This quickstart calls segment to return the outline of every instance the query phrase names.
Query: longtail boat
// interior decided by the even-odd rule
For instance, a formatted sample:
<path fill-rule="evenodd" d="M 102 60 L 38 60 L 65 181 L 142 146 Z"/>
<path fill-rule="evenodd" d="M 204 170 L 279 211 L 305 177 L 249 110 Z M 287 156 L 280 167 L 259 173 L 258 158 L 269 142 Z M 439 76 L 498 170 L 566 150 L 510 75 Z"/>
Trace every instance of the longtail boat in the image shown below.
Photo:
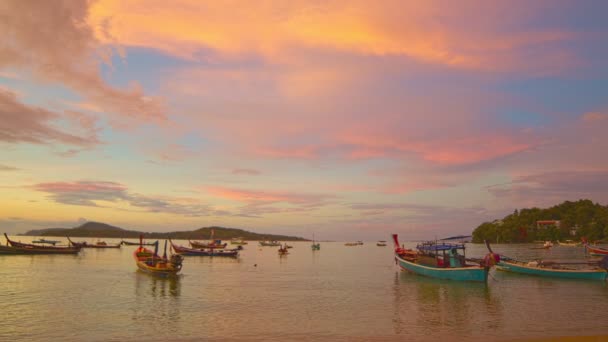
<path fill-rule="evenodd" d="M 155 246 L 158 242 L 158 240 L 154 242 L 142 242 L 141 244 L 138 242 L 133 242 L 122 240 L 121 240 L 120 244 L 124 245 L 135 246 L 141 246 L 139 245 L 146 246 Z"/>
<path fill-rule="evenodd" d="M 608 273 L 608 255 L 599 261 L 574 261 L 562 262 L 541 260 L 525 261 L 517 260 L 501 254 L 496 265 L 497 270 L 522 274 L 546 277 L 559 278 L 598 280 L 606 280 Z M 486 240 L 487 247 L 491 251 L 489 244 Z"/>
<path fill-rule="evenodd" d="M 378 246 L 382 247 L 387 246 L 386 241 L 382 240 L 380 241 L 379 241 L 375 244 Z"/>
<path fill-rule="evenodd" d="M 230 241 L 230 244 L 235 245 L 246 245 L 249 243 L 242 238 L 235 238 Z"/>
<path fill-rule="evenodd" d="M 564 242 L 560 241 L 558 241 L 558 244 L 561 246 L 572 247 L 576 247 L 580 245 L 580 243 L 579 242 L 575 242 L 572 240 L 565 240 Z"/>
<path fill-rule="evenodd" d="M 222 249 L 227 247 L 227 243 L 222 243 L 221 240 L 217 240 L 208 242 L 204 242 L 194 241 L 189 240 L 191 247 L 196 248 L 217 249 Z"/>
<path fill-rule="evenodd" d="M 219 249 L 201 249 L 191 248 L 180 246 L 175 244 L 170 240 L 169 240 L 172 248 L 175 253 L 185 256 L 208 256 L 231 257 L 238 257 L 239 249 L 231 249 L 227 250 Z"/>
<path fill-rule="evenodd" d="M 320 250 L 320 243 L 315 243 L 315 238 L 313 233 L 312 245 L 311 243 L 311 248 L 313 251 Z"/>
<path fill-rule="evenodd" d="M 599 256 L 608 255 L 608 249 L 599 247 L 594 247 L 587 244 L 585 244 L 585 247 L 588 253 L 589 253 L 592 255 Z"/>
<path fill-rule="evenodd" d="M 120 243 L 115 245 L 108 245 L 106 242 L 102 241 L 98 241 L 97 243 L 93 244 L 89 244 L 89 243 L 85 241 L 81 242 L 76 242 L 72 241 L 68 236 L 68 240 L 71 245 L 75 247 L 84 248 L 96 248 L 100 249 L 105 248 L 120 248 L 121 244 Z"/>
<path fill-rule="evenodd" d="M 468 263 L 464 255 L 457 254 L 460 249 L 464 252 L 465 248 L 463 244 L 459 244 L 428 242 L 418 245 L 416 250 L 411 249 L 407 249 L 400 247 L 397 234 L 392 234 L 395 252 L 395 259 L 401 269 L 421 275 L 436 278 L 450 280 L 482 282 L 487 282 L 487 278 L 489 269 L 494 264 L 495 258 L 493 254 L 488 254 L 480 263 L 472 264 Z"/>
<path fill-rule="evenodd" d="M 155 251 L 143 247 L 143 244 L 135 250 L 133 255 L 138 269 L 146 273 L 162 277 L 166 277 L 175 276 L 182 268 L 183 257 L 178 254 L 174 254 L 168 259 L 166 253 L 167 243 L 165 240 L 165 251 L 162 257 L 158 255 L 158 244 L 155 245 Z"/>
<path fill-rule="evenodd" d="M 281 256 L 289 254 L 288 248 L 289 248 L 286 243 L 285 246 L 281 246 L 278 250 L 279 257 L 280 256 Z"/>
<path fill-rule="evenodd" d="M 62 242 L 58 240 L 47 240 L 43 238 L 40 238 L 40 239 L 32 241 L 32 243 L 37 244 L 49 244 L 55 246 L 56 244 Z"/>
<path fill-rule="evenodd" d="M 281 243 L 277 241 L 260 241 L 259 244 L 261 246 L 267 246 L 274 247 L 281 246 Z"/>
<path fill-rule="evenodd" d="M 22 243 L 10 240 L 6 232 L 4 235 L 7 241 L 7 246 L 0 246 L 0 254 L 77 254 L 80 250 L 80 248 L 76 247 L 43 246 L 36 245 L 32 244 Z"/>

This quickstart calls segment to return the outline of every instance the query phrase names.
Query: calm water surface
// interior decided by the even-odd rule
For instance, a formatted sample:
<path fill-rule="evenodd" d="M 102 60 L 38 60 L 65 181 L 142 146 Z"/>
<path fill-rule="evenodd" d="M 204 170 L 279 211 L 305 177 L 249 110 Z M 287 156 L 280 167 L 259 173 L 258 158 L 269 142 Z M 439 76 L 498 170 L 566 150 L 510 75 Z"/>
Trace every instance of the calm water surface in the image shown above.
<path fill-rule="evenodd" d="M 348 248 L 341 243 L 322 243 L 321 251 L 311 252 L 309 242 L 294 243 L 289 255 L 281 258 L 274 247 L 258 247 L 254 241 L 246 246 L 239 259 L 199 257 L 186 257 L 181 277 L 174 279 L 159 279 L 137 271 L 131 255 L 136 246 L 125 246 L 117 250 L 86 249 L 77 256 L 0 256 L 0 340 L 79 340 L 94 341 L 123 340 L 179 341 L 210 340 L 370 340 L 409 339 L 415 341 L 462 338 L 470 340 L 512 340 L 541 337 L 608 334 L 608 288 L 605 282 L 544 279 L 493 271 L 487 285 L 434 280 L 399 271 L 393 260 L 392 247 L 378 247 L 373 243 Z M 553 259 L 584 259 L 583 247 L 555 247 L 550 251 L 530 249 L 531 245 L 495 245 L 494 250 L 513 257 L 530 258 L 541 256 Z M 482 245 L 470 245 L 466 256 L 481 257 L 487 252 Z M 31 237 L 18 237 L 22 242 L 31 241 Z"/>

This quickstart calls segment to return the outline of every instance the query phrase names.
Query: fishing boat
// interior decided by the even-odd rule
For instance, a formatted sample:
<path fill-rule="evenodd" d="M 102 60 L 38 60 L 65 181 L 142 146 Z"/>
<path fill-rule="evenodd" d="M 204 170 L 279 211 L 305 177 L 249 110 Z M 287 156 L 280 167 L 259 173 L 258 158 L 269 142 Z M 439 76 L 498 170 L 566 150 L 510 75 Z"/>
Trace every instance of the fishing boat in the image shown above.
<path fill-rule="evenodd" d="M 100 249 L 109 248 L 120 248 L 122 244 L 114 244 L 110 245 L 103 241 L 99 241 L 94 244 L 91 244 L 85 241 L 81 242 L 76 242 L 72 241 L 68 236 L 68 240 L 71 245 L 75 247 L 86 248 L 96 248 Z"/>
<path fill-rule="evenodd" d="M 606 280 L 608 273 L 608 255 L 599 261 L 570 261 L 564 262 L 540 260 L 526 261 L 517 260 L 501 254 L 496 265 L 497 270 L 536 276 L 558 278 L 597 280 Z M 493 253 L 489 244 L 486 242 L 489 251 Z"/>
<path fill-rule="evenodd" d="M 357 246 L 362 245 L 357 242 L 349 242 L 344 244 L 346 245 L 344 246 Z"/>
<path fill-rule="evenodd" d="M 320 250 L 320 243 L 315 243 L 315 238 L 313 233 L 313 238 L 311 246 L 311 248 L 313 251 L 318 250 Z"/>
<path fill-rule="evenodd" d="M 407 249 L 400 247 L 397 234 L 392 234 L 395 251 L 395 259 L 401 269 L 421 275 L 436 278 L 450 280 L 481 282 L 487 282 L 488 272 L 491 266 L 493 266 L 495 259 L 494 255 L 488 254 L 481 262 L 473 263 L 468 263 L 464 254 L 465 248 L 464 244 L 438 243 L 433 241 L 427 242 L 417 245 L 416 250 L 411 249 Z M 457 254 L 461 250 L 463 254 Z"/>
<path fill-rule="evenodd" d="M 189 242 L 192 248 L 217 249 L 221 249 L 226 248 L 227 244 L 228 243 L 222 243 L 222 241 L 218 239 L 214 240 L 214 229 L 211 229 L 211 233 L 209 242 L 205 242 L 193 241 L 189 240 Z"/>
<path fill-rule="evenodd" d="M 553 247 L 553 243 L 550 241 L 545 241 L 543 245 L 541 246 L 535 247 L 530 248 L 532 249 L 549 249 Z"/>
<path fill-rule="evenodd" d="M 242 238 L 235 238 L 230 241 L 230 244 L 235 245 L 246 245 L 249 243 Z"/>
<path fill-rule="evenodd" d="M 133 246 L 141 246 L 139 245 L 146 246 L 155 246 L 158 242 L 158 240 L 154 242 L 142 242 L 141 244 L 138 242 L 131 242 L 129 241 L 121 240 L 120 244 L 124 245 Z"/>
<path fill-rule="evenodd" d="M 43 238 L 40 238 L 40 239 L 32 241 L 32 243 L 37 244 L 49 244 L 55 246 L 56 244 L 62 242 L 58 240 L 47 240 Z"/>
<path fill-rule="evenodd" d="M 172 248 L 175 253 L 185 256 L 207 256 L 230 257 L 238 257 L 239 249 L 231 249 L 227 250 L 219 249 L 201 249 L 191 248 L 180 246 L 175 244 L 170 240 L 169 240 Z"/>
<path fill-rule="evenodd" d="M 584 245 L 588 253 L 595 256 L 599 256 L 608 255 L 608 249 L 604 248 L 591 246 L 586 243 Z"/>
<path fill-rule="evenodd" d="M 164 253 L 162 257 L 158 255 L 158 244 L 155 245 L 155 249 L 151 250 L 143 247 L 143 244 L 134 251 L 133 257 L 139 270 L 156 276 L 165 277 L 176 276 L 182 269 L 183 256 L 174 253 L 170 258 L 167 258 L 166 250 L 167 248 L 167 242 L 165 241 Z"/>
<path fill-rule="evenodd" d="M 280 256 L 281 256 L 289 254 L 288 248 L 286 243 L 285 246 L 281 246 L 278 250 L 279 257 Z"/>
<path fill-rule="evenodd" d="M 572 240 L 565 240 L 564 242 L 558 241 L 558 243 L 560 246 L 575 247 L 580 245 L 580 243 Z"/>
<path fill-rule="evenodd" d="M 0 246 L 0 254 L 76 254 L 80 251 L 80 247 L 71 247 L 67 246 L 63 247 L 57 246 L 43 246 L 18 242 L 10 240 L 6 232 L 4 235 L 7 241 L 7 246 Z"/>
<path fill-rule="evenodd" d="M 382 240 L 380 242 L 379 240 L 376 244 L 377 246 L 381 246 L 382 247 L 387 246 L 386 241 Z"/>
<path fill-rule="evenodd" d="M 281 243 L 275 240 L 271 241 L 260 241 L 259 244 L 261 246 L 267 246 L 274 247 L 281 246 Z"/>

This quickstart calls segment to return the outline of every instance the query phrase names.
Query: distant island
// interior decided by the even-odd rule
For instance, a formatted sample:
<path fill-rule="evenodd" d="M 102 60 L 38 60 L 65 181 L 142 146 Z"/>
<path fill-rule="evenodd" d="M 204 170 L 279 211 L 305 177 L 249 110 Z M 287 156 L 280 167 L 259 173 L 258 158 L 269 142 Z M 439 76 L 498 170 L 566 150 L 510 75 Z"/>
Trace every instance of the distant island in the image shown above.
<path fill-rule="evenodd" d="M 540 241 L 579 240 L 583 237 L 590 241 L 608 240 L 608 207 L 595 203 L 587 199 L 574 202 L 567 201 L 546 209 L 532 208 L 517 210 L 501 219 L 483 223 L 472 232 L 473 243 L 481 243 L 485 240 L 494 243 L 518 243 Z"/>
<path fill-rule="evenodd" d="M 127 230 L 107 224 L 98 222 L 87 222 L 75 228 L 52 228 L 35 230 L 31 230 L 21 235 L 32 236 L 85 237 L 114 238 L 128 238 L 132 239 L 137 238 L 141 235 L 147 239 L 209 239 L 211 235 L 211 231 L 214 230 L 214 238 L 226 240 L 234 238 L 242 238 L 246 240 L 267 240 L 290 241 L 306 241 L 308 240 L 300 237 L 269 234 L 259 234 L 240 229 L 219 227 L 206 227 L 197 229 L 192 231 L 158 232 L 143 232 L 132 230 Z"/>

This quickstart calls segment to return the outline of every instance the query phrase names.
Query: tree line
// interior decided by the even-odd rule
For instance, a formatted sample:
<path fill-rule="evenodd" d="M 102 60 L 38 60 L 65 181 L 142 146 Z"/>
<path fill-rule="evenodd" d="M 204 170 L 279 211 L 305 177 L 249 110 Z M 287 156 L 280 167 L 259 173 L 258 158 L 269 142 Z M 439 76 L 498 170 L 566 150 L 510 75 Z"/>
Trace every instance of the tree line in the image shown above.
<path fill-rule="evenodd" d="M 573 202 L 567 201 L 546 209 L 534 208 L 517 209 L 511 214 L 506 216 L 502 219 L 483 223 L 472 232 L 473 243 L 481 243 L 485 240 L 494 243 L 518 243 L 538 241 L 552 241 L 569 239 L 579 240 L 583 237 L 590 241 L 608 240 L 608 206 L 604 206 L 586 199 Z M 561 221 L 559 225 L 551 224 L 537 227 L 537 221 L 548 221 L 551 220 Z"/>

